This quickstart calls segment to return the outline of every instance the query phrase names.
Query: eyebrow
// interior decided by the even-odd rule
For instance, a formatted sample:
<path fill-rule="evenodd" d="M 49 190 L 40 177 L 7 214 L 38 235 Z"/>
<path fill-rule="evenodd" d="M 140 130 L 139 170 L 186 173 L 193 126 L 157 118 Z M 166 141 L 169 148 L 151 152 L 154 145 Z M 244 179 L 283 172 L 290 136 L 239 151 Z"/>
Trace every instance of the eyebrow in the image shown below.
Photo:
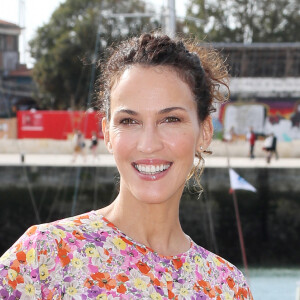
<path fill-rule="evenodd" d="M 186 111 L 186 109 L 182 107 L 168 107 L 163 109 L 158 112 L 159 115 L 164 114 L 171 112 L 175 110 L 179 110 Z M 135 116 L 139 114 L 135 111 L 128 109 L 121 109 L 116 112 L 117 114 L 121 113 L 125 113 L 133 116 Z"/>

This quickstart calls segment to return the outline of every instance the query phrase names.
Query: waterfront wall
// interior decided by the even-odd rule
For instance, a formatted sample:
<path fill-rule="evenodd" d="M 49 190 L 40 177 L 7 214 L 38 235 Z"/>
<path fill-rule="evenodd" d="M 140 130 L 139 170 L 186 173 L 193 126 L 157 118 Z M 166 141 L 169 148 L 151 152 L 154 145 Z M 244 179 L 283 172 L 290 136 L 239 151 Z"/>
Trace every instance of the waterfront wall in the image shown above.
<path fill-rule="evenodd" d="M 0 139 L 0 153 L 9 154 L 19 153 L 32 154 L 73 154 L 74 144 L 71 140 L 36 139 L 24 139 L 20 140 L 14 139 Z M 247 157 L 249 154 L 249 141 L 237 140 L 233 142 L 224 142 L 220 140 L 213 140 L 210 148 L 213 152 L 214 156 L 218 156 L 220 157 L 229 155 L 231 157 Z M 294 140 L 289 142 L 278 142 L 277 149 L 280 157 L 285 158 L 300 158 L 300 140 Z M 263 146 L 263 140 L 258 140 L 255 145 L 255 153 L 256 157 L 265 157 L 266 153 L 262 150 Z M 108 152 L 104 144 L 103 140 L 99 140 L 98 154 L 107 154 Z M 88 147 L 90 145 L 90 141 L 86 139 L 86 153 L 90 153 Z"/>
<path fill-rule="evenodd" d="M 31 200 L 35 201 L 42 223 L 70 216 L 72 211 L 78 214 L 94 209 L 100 208 L 110 203 L 117 196 L 117 172 L 115 167 L 87 167 L 79 168 L 73 167 L 1 166 L 0 171 L 0 254 L 12 244 L 29 226 L 37 223 Z M 235 169 L 243 177 L 250 181 L 258 189 L 257 193 L 242 191 L 237 192 L 238 202 L 249 264 L 253 266 L 295 265 L 300 264 L 299 250 L 300 214 L 300 172 L 296 169 L 280 169 L 272 168 L 248 169 Z M 229 183 L 228 172 L 226 168 L 206 168 L 202 178 L 204 192 L 199 200 L 192 187 L 185 189 L 181 204 L 181 220 L 184 230 L 199 244 L 217 253 L 236 264 L 242 264 L 232 197 L 229 193 Z M 77 193 L 78 197 L 75 204 L 75 187 L 77 178 L 79 183 Z"/>

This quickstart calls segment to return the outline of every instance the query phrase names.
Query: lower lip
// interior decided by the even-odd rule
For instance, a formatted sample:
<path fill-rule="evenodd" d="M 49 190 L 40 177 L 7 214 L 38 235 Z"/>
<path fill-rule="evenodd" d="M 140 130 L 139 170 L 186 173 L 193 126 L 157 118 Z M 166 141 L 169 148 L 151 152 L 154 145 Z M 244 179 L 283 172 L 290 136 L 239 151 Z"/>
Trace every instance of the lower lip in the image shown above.
<path fill-rule="evenodd" d="M 154 174 L 150 175 L 141 173 L 133 166 L 134 169 L 137 173 L 140 178 L 147 181 L 155 181 L 160 179 L 164 177 L 168 172 L 172 166 L 171 164 L 170 167 L 167 169 L 161 172 Z"/>

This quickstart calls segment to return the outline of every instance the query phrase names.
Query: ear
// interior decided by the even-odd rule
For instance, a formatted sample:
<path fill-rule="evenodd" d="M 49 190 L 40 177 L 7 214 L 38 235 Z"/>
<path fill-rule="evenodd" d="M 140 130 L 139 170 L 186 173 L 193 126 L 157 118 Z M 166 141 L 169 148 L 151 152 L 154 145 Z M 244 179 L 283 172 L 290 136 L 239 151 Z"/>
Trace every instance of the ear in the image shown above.
<path fill-rule="evenodd" d="M 102 131 L 104 136 L 104 140 L 106 147 L 110 153 L 113 153 L 112 146 L 110 141 L 109 128 L 109 122 L 106 117 L 103 117 L 102 120 Z"/>
<path fill-rule="evenodd" d="M 202 152 L 208 148 L 212 140 L 213 134 L 213 127 L 212 120 L 211 116 L 209 116 L 201 123 L 200 132 L 200 136 L 197 145 L 197 150 L 198 152 Z"/>

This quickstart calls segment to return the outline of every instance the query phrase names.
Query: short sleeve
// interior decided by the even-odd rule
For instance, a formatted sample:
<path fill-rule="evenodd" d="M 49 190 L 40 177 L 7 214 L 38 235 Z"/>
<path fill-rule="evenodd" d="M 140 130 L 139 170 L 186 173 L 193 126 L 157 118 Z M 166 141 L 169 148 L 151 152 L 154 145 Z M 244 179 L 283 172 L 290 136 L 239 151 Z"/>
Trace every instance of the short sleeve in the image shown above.
<path fill-rule="evenodd" d="M 43 230 L 43 225 L 30 227 L 12 247 L 6 251 L 0 259 L 0 299 L 7 299 L 11 297 L 14 299 L 23 298 L 39 299 L 48 298 L 43 296 L 52 293 L 51 289 L 57 289 L 57 287 L 51 286 L 51 270 L 57 271 L 55 267 L 56 263 L 57 247 L 55 240 L 47 232 L 47 230 Z"/>

